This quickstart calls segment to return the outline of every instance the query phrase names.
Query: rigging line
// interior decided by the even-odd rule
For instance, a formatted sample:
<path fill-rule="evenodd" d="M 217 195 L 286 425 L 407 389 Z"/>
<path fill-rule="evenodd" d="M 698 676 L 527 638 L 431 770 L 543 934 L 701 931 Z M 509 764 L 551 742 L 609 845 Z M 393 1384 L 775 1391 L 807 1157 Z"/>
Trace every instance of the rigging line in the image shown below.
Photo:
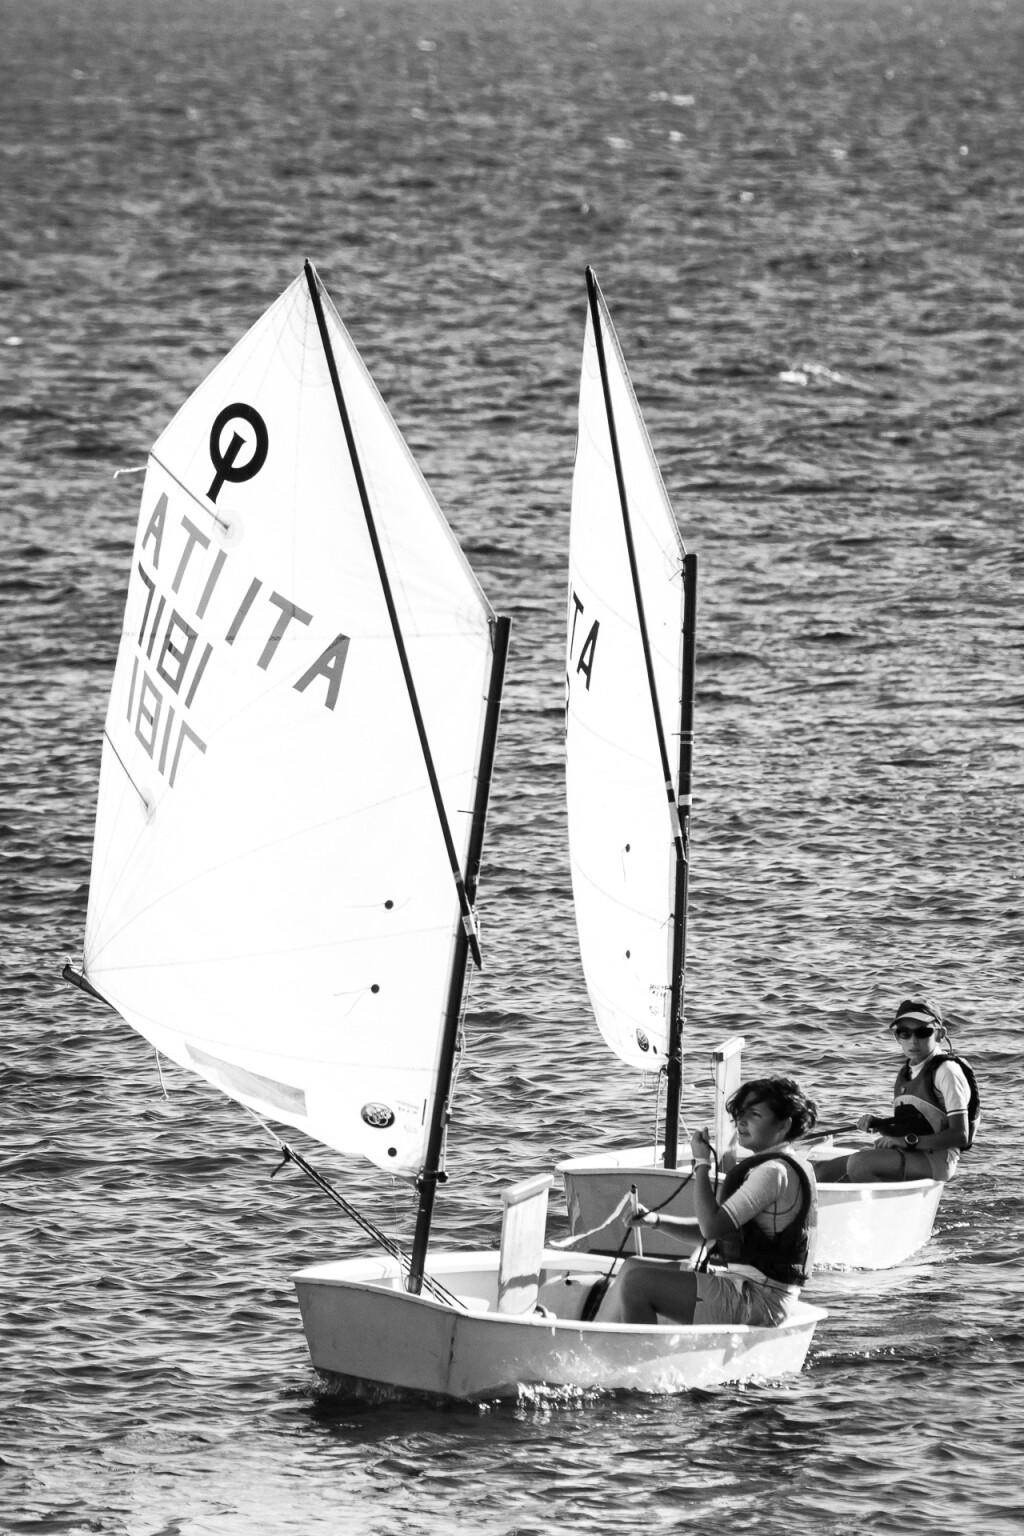
<path fill-rule="evenodd" d="M 617 1251 L 611 1257 L 611 1262 L 608 1268 L 594 1283 L 586 1296 L 581 1313 L 581 1321 L 587 1322 L 594 1321 L 613 1280 L 615 1268 L 621 1257 L 626 1244 L 633 1230 L 628 1221 Z"/>
<path fill-rule="evenodd" d="M 354 475 L 408 696 L 441 831 L 457 894 L 463 925 L 476 967 L 483 968 L 473 909 L 456 851 L 437 776 L 401 627 L 352 427 L 328 330 L 319 288 L 319 280 L 310 262 L 306 261 L 304 270 L 339 412 Z"/>
<path fill-rule="evenodd" d="M 129 783 L 137 795 L 144 809 L 149 810 L 146 795 L 135 781 L 126 765 L 106 727 L 104 727 L 103 736 L 117 760 Z"/>
<path fill-rule="evenodd" d="M 347 1201 L 303 1158 L 284 1143 L 264 1120 L 249 1106 L 236 1100 L 283 1153 L 283 1162 L 292 1161 L 376 1242 L 408 1273 L 411 1261 L 402 1249 Z M 74 971 L 70 964 L 66 964 L 62 972 L 63 978 L 113 1009 L 113 1005 L 98 992 L 84 976 Z M 424 1274 L 422 1283 L 438 1301 L 465 1309 L 462 1303 L 429 1275 Z M 156 1055 L 161 1086 L 165 1099 L 168 1097 L 163 1077 L 159 1050 Z"/>
<path fill-rule="evenodd" d="M 391 1257 L 397 1261 L 407 1275 L 410 1268 L 410 1260 L 400 1246 L 387 1236 L 338 1192 L 330 1182 L 289 1146 L 281 1142 L 282 1166 L 289 1161 L 294 1162 L 321 1191 L 325 1194 Z M 424 1272 L 422 1284 L 438 1302 L 466 1310 L 463 1303 L 430 1275 Z"/>
<path fill-rule="evenodd" d="M 586 267 L 586 279 L 611 447 L 643 652 L 649 687 L 654 721 L 674 843 L 680 861 L 685 857 L 676 793 L 669 764 L 665 735 L 659 708 L 647 622 L 640 585 L 636 554 L 611 395 L 600 315 L 600 292 L 593 269 Z"/>
<path fill-rule="evenodd" d="M 653 1207 L 647 1209 L 652 1213 L 660 1212 L 673 1200 L 677 1197 L 694 1178 L 694 1172 L 692 1171 L 681 1178 L 677 1185 L 661 1203 Z"/>
<path fill-rule="evenodd" d="M 289 1162 L 293 1163 L 376 1243 L 408 1273 L 411 1261 L 398 1244 L 384 1233 L 338 1192 L 331 1183 L 300 1154 L 283 1141 L 248 1105 L 242 1105 L 255 1121 L 276 1144 L 282 1155 L 282 1160 L 272 1177 Z M 464 1303 L 429 1274 L 424 1274 L 422 1283 L 435 1299 L 443 1304 L 466 1310 Z"/>
<path fill-rule="evenodd" d="M 707 1271 L 717 1240 L 712 1240 L 710 1246 L 708 1240 L 702 1236 L 701 1244 L 694 1254 L 692 1267 L 695 1271 L 700 1270 Z M 714 1147 L 709 1147 L 711 1162 L 709 1169 L 709 1179 L 713 1189 L 717 1192 L 719 1172 L 719 1162 L 717 1153 Z M 695 1166 L 690 1177 L 695 1177 Z"/>
<path fill-rule="evenodd" d="M 223 530 L 226 534 L 231 532 L 232 526 L 230 521 L 221 517 L 216 510 L 211 510 L 204 499 L 196 494 L 186 485 L 151 451 L 149 457 L 194 503 L 207 516 Z"/>
<path fill-rule="evenodd" d="M 588 1294 L 580 1320 L 592 1322 L 613 1280 L 615 1267 L 621 1258 L 626 1244 L 633 1231 L 632 1226 L 628 1222 L 618 1248 L 612 1256 L 608 1270 L 598 1278 Z M 657 1213 L 678 1196 L 693 1179 L 695 1173 L 691 1172 L 680 1180 L 676 1186 L 660 1204 L 646 1208 L 648 1213 Z M 696 1252 L 700 1253 L 707 1244 L 703 1237 Z"/>

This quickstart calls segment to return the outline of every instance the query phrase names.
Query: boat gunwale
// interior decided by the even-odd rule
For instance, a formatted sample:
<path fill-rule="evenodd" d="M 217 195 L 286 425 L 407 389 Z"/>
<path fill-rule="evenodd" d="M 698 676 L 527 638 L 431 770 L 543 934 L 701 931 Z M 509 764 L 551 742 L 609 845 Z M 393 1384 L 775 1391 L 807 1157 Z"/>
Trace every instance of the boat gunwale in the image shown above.
<path fill-rule="evenodd" d="M 610 1162 L 598 1162 L 596 1157 L 608 1157 L 606 1153 L 563 1160 L 555 1165 L 558 1173 L 621 1174 L 625 1168 L 644 1175 L 678 1180 L 689 1177 L 688 1171 L 692 1165 L 684 1162 L 677 1169 L 666 1169 L 661 1165 L 626 1160 Z M 921 1190 L 935 1186 L 943 1187 L 947 1181 L 925 1178 L 901 1181 L 824 1181 L 816 1178 L 817 1190 L 870 1191 L 892 1196 L 906 1191 Z M 807 1159 L 813 1171 L 813 1159 Z M 846 1149 L 839 1148 L 839 1156 Z"/>
<path fill-rule="evenodd" d="M 705 1338 L 724 1335 L 785 1335 L 815 1326 L 829 1316 L 826 1310 L 800 1299 L 796 1313 L 781 1324 L 764 1327 L 748 1324 L 667 1324 L 643 1325 L 562 1318 L 533 1311 L 516 1314 L 451 1305 L 424 1292 L 418 1296 L 384 1283 L 399 1277 L 400 1267 L 395 1260 L 364 1257 L 328 1260 L 293 1273 L 292 1282 L 297 1288 L 300 1282 L 340 1289 L 356 1289 L 395 1298 L 404 1303 L 415 1303 L 469 1322 L 497 1323 L 544 1328 L 553 1331 L 567 1330 L 659 1338 L 684 1332 L 689 1337 Z M 497 1271 L 498 1250 L 449 1250 L 431 1254 L 427 1274 L 443 1282 L 450 1281 L 452 1272 L 462 1267 Z M 544 1269 L 594 1271 L 597 1279 L 608 1273 L 607 1256 L 599 1254 L 578 1254 L 546 1249 L 543 1256 Z M 350 1270 L 347 1274 L 329 1273 L 341 1269 Z M 373 1270 L 373 1274 L 358 1274 L 358 1270 Z M 576 1261 L 590 1258 L 591 1264 Z"/>

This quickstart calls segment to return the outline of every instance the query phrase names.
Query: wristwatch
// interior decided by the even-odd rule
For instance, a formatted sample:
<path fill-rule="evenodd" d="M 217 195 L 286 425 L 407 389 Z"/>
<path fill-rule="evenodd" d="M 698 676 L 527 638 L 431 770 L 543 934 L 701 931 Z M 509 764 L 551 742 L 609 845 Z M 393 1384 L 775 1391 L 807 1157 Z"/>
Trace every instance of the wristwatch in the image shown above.
<path fill-rule="evenodd" d="M 909 1148 L 913 1148 L 917 1146 L 919 1141 L 918 1135 L 914 1133 L 907 1133 L 904 1138 L 906 1146 Z"/>

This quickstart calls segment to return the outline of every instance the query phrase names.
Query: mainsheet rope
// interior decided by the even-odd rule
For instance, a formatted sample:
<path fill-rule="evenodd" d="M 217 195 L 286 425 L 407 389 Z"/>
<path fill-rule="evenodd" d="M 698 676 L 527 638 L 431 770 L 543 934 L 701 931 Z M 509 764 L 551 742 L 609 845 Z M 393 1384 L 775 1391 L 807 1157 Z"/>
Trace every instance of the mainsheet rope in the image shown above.
<path fill-rule="evenodd" d="M 593 1321 L 610 1286 L 615 1268 L 634 1229 L 628 1223 L 619 1246 L 612 1258 L 608 1270 L 595 1282 L 587 1296 L 581 1315 L 581 1321 Z M 593 1235 L 615 1220 L 632 1198 L 632 1191 L 619 1204 L 602 1226 L 590 1232 L 570 1239 L 552 1243 L 550 1246 L 564 1248 Z M 691 1170 L 671 1191 L 658 1206 L 646 1208 L 651 1215 L 661 1210 L 677 1197 L 693 1178 L 695 1173 Z M 697 1268 L 699 1263 L 706 1263 L 706 1243 L 702 1240 L 697 1263 L 692 1267 Z M 714 1177 L 717 1178 L 717 1159 L 712 1148 L 712 1157 L 715 1161 Z"/>

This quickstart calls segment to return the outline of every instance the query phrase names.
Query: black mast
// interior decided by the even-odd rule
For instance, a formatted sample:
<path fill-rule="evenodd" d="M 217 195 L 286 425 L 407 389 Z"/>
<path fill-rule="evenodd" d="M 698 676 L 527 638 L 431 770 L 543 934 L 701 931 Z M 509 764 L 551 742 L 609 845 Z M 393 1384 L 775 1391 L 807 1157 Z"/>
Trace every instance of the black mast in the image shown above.
<path fill-rule="evenodd" d="M 458 899 L 462 919 L 456 931 L 446 1010 L 438 1061 L 438 1079 L 432 1107 L 424 1165 L 418 1178 L 419 1204 L 408 1283 L 409 1292 L 420 1293 L 435 1193 L 438 1180 L 463 992 L 467 957 L 471 953 L 478 968 L 482 964 L 472 904 L 478 878 L 510 625 L 508 618 L 496 618 L 493 636 L 493 658 L 465 879 L 460 867 L 440 789 L 370 501 L 326 323 L 318 277 L 308 260 L 304 270 L 341 420 L 371 544 Z"/>
<path fill-rule="evenodd" d="M 445 1024 L 440 1045 L 438 1073 L 423 1168 L 417 1183 L 419 1199 L 407 1287 L 412 1294 L 419 1294 L 422 1283 L 436 1188 L 442 1177 L 440 1166 L 449 1111 L 449 1099 L 455 1058 L 469 940 L 463 923 L 456 931 Z M 494 647 L 467 860 L 466 883 L 470 901 L 474 901 L 479 875 L 511 620 L 501 615 L 495 621 L 493 639 Z"/>
<path fill-rule="evenodd" d="M 680 746 L 680 773 L 678 799 L 670 768 L 664 729 L 659 710 L 652 658 L 611 396 L 600 314 L 600 292 L 593 269 L 586 268 L 588 299 L 595 337 L 611 447 L 655 727 L 676 856 L 672 974 L 670 1005 L 665 1148 L 665 1167 L 675 1168 L 682 1075 L 682 1021 L 688 881 L 688 851 L 693 718 L 694 636 L 691 628 L 695 615 L 696 583 L 696 557 L 686 556 L 684 562 L 685 591 Z"/>
<path fill-rule="evenodd" d="M 690 854 L 690 818 L 692 803 L 692 778 L 698 564 L 697 554 L 687 553 L 683 559 L 684 606 L 679 747 L 678 804 L 683 857 L 677 857 L 674 899 L 673 942 L 668 1051 L 664 1166 L 672 1170 L 677 1166 L 678 1136 L 682 1082 L 682 1041 L 684 1022 L 685 980 Z"/>

